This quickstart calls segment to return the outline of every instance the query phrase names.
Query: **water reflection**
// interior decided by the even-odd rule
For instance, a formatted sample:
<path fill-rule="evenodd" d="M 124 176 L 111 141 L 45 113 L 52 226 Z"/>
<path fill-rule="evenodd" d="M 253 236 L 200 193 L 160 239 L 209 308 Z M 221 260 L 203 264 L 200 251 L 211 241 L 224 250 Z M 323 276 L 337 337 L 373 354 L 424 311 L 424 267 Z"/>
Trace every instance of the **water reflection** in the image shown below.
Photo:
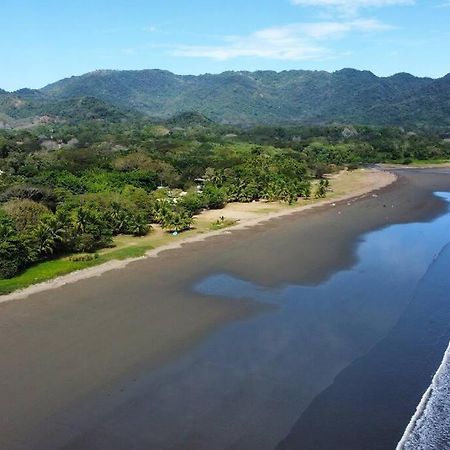
<path fill-rule="evenodd" d="M 277 305 L 276 309 L 267 314 L 242 323 L 233 324 L 210 340 L 199 352 L 197 363 L 204 360 L 216 368 L 217 376 L 207 380 L 208 385 L 221 384 L 228 392 L 227 397 L 233 400 L 234 408 L 226 413 L 235 415 L 248 424 L 247 434 L 243 441 L 249 446 L 255 445 L 251 434 L 265 433 L 268 442 L 283 429 L 280 423 L 276 428 L 271 419 L 276 414 L 297 415 L 319 391 L 332 382 L 335 375 L 357 358 L 365 354 L 391 330 L 412 298 L 418 283 L 441 250 L 450 240 L 450 214 L 431 222 L 392 226 L 366 235 L 358 248 L 359 263 L 350 270 L 338 273 L 319 286 L 284 285 L 276 289 L 269 289 L 223 274 L 217 274 L 204 279 L 195 286 L 196 292 L 233 299 L 244 298 Z M 253 420 L 241 416 L 244 401 L 252 402 L 243 410 L 248 413 L 248 407 L 268 427 L 263 431 L 250 428 Z M 279 402 L 282 407 L 267 410 L 267 404 Z M 240 393 L 247 389 L 256 393 L 240 397 Z M 450 202 L 450 194 L 440 193 L 441 197 Z M 217 401 L 218 410 L 223 399 Z"/>
<path fill-rule="evenodd" d="M 383 339 L 398 321 L 413 296 L 416 286 L 440 251 L 450 240 L 450 213 L 431 222 L 393 226 L 365 235 L 358 248 L 358 263 L 351 269 L 336 274 L 319 286 L 285 285 L 270 289 L 224 274 L 216 274 L 199 281 L 193 288 L 198 293 L 233 300 L 250 299 L 272 305 L 265 313 L 244 321 L 237 321 L 218 331 L 195 349 L 174 363 L 155 372 L 146 379 L 141 391 L 124 410 L 123 417 L 104 424 L 104 432 L 113 432 L 119 424 L 127 427 L 127 435 L 140 436 L 149 448 L 216 448 L 274 448 L 287 434 L 300 415 L 317 395 L 330 385 L 338 374 L 358 358 L 368 353 L 375 344 Z M 450 194 L 440 193 L 441 197 L 450 202 Z"/>
<path fill-rule="evenodd" d="M 450 216 L 446 215 L 430 223 L 417 223 L 391 226 L 382 230 L 371 233 L 363 238 L 357 251 L 359 263 L 351 270 L 338 273 L 326 282 L 318 286 L 287 285 L 277 289 L 270 289 L 224 274 L 213 275 L 201 281 L 195 286 L 195 290 L 200 293 L 234 299 L 248 298 L 262 302 L 284 304 L 290 300 L 298 300 L 305 301 L 309 298 L 321 298 L 325 292 L 335 291 L 332 295 L 348 292 L 361 292 L 358 286 L 364 287 L 364 295 L 380 294 L 379 289 L 388 291 L 417 281 L 426 271 L 430 263 L 438 254 L 440 250 L 449 240 L 449 232 Z M 437 193 L 438 196 L 450 202 L 450 193 Z M 369 285 L 373 285 L 377 279 L 379 283 L 375 292 L 366 289 Z M 345 285 L 351 281 L 350 286 Z"/>

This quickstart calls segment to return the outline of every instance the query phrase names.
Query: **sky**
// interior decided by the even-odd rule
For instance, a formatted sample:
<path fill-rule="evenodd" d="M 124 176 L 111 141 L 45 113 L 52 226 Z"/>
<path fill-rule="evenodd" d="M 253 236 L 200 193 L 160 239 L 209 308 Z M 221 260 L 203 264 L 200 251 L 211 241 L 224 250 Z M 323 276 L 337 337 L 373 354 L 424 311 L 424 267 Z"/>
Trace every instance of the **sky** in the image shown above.
<path fill-rule="evenodd" d="M 10 91 L 25 87 L 38 88 L 63 78 L 100 69 L 165 69 L 180 74 L 218 73 L 228 70 L 277 70 L 306 69 L 332 71 L 347 67 L 369 70 L 381 77 L 407 71 L 417 76 L 441 77 L 450 71 L 450 0 L 181 0 L 14 0 L 3 3 L 0 12 L 0 88 Z"/>

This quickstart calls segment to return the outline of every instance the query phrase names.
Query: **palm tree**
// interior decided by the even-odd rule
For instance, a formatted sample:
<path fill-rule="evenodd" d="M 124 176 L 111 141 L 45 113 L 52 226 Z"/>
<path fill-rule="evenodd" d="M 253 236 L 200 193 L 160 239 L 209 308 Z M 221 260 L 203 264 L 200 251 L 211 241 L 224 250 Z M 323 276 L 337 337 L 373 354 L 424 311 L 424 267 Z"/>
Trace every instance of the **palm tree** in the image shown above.
<path fill-rule="evenodd" d="M 111 205 L 111 210 L 109 216 L 110 221 L 112 230 L 115 234 L 124 233 L 127 228 L 128 216 L 127 212 L 123 209 L 119 203 L 113 202 Z"/>
<path fill-rule="evenodd" d="M 37 247 L 39 254 L 47 256 L 49 255 L 53 255 L 56 248 L 60 244 L 64 241 L 66 230 L 60 226 L 58 222 L 55 217 L 49 216 L 44 218 L 40 222 L 34 231 L 34 238 L 36 239 Z"/>
<path fill-rule="evenodd" d="M 76 210 L 76 213 L 74 217 L 74 225 L 76 232 L 80 233 L 81 234 L 86 233 L 87 227 L 89 223 L 90 215 L 86 208 L 85 208 L 81 206 Z"/>
<path fill-rule="evenodd" d="M 179 232 L 184 231 L 189 229 L 193 222 L 193 218 L 185 211 L 171 211 L 170 213 L 165 215 L 162 220 L 161 224 L 162 228 L 172 232 Z"/>
<path fill-rule="evenodd" d="M 208 182 L 217 187 L 218 187 L 222 186 L 225 179 L 224 173 L 223 170 L 217 169 L 212 168 L 208 167 L 205 172 L 204 179 Z"/>
<path fill-rule="evenodd" d="M 158 223 L 162 223 L 165 217 L 167 217 L 172 211 L 174 207 L 174 205 L 169 200 L 165 199 L 158 199 L 155 203 L 154 207 L 154 211 L 153 214 L 155 219 Z"/>
<path fill-rule="evenodd" d="M 128 219 L 127 226 L 127 233 L 131 233 L 135 236 L 144 236 L 148 233 L 151 228 L 152 227 L 148 224 L 146 219 L 144 215 L 140 215 L 138 216 L 132 217 Z"/>
<path fill-rule="evenodd" d="M 323 198 L 326 196 L 327 188 L 327 184 L 325 179 L 321 179 L 315 194 L 316 198 Z"/>

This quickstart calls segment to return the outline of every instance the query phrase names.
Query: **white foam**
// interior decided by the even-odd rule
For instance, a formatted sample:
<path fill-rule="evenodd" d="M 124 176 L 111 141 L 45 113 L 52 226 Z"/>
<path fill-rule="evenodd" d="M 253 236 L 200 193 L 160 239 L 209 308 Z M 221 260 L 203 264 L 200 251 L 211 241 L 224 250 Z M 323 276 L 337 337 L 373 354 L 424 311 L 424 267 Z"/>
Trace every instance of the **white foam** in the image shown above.
<path fill-rule="evenodd" d="M 425 393 L 401 440 L 396 447 L 397 450 L 441 450 L 450 449 L 450 343 L 442 363 L 435 375 L 430 386 Z"/>

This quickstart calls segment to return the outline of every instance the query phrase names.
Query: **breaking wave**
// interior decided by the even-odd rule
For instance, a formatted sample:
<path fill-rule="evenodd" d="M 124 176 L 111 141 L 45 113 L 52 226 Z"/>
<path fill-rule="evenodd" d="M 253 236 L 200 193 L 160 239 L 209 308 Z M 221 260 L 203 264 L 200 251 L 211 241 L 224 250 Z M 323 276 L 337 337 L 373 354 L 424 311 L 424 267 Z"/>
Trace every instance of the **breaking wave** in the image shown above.
<path fill-rule="evenodd" d="M 430 386 L 425 393 L 401 440 L 397 446 L 397 450 L 441 450 L 450 449 L 450 344 L 446 352 L 442 363 L 435 375 Z"/>

